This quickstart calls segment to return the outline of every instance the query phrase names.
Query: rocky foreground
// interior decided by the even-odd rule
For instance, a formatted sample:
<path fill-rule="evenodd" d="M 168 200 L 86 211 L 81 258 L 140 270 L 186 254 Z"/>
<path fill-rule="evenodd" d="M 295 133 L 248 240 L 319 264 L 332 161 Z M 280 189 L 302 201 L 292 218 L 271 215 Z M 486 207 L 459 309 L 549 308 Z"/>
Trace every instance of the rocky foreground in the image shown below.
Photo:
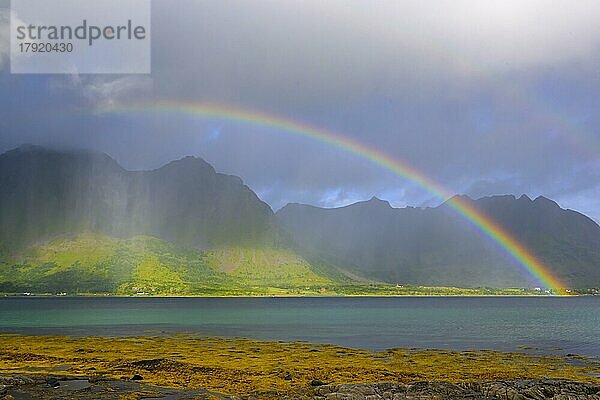
<path fill-rule="evenodd" d="M 125 380 L 57 376 L 5 375 L 0 377 L 0 399 L 5 400 L 55 399 L 59 400 L 98 399 L 114 400 L 131 399 L 164 399 L 175 400 L 198 399 L 229 399 L 233 400 L 272 399 L 307 400 L 312 399 L 335 400 L 417 400 L 451 399 L 488 400 L 497 399 L 504 400 L 551 399 L 555 400 L 600 399 L 600 385 L 563 380 L 544 379 L 540 380 L 519 380 L 459 383 L 421 381 L 405 384 L 392 383 L 327 385 L 319 381 L 311 382 L 310 387 L 293 391 L 288 393 L 276 392 L 255 393 L 242 396 L 229 396 L 205 390 L 190 390 L 156 387 L 142 382 L 143 378 L 138 376 Z"/>
<path fill-rule="evenodd" d="M 361 385 L 326 385 L 315 389 L 313 393 L 302 396 L 292 396 L 287 398 L 301 399 L 376 400 L 382 399 L 392 400 L 465 399 L 499 399 L 503 400 L 548 399 L 560 400 L 589 399 L 600 399 L 600 386 L 593 384 L 569 381 L 547 379 L 549 380 L 516 380 L 512 381 L 476 382 L 454 384 L 446 382 L 428 382 L 424 381 L 405 384 L 384 383 Z"/>

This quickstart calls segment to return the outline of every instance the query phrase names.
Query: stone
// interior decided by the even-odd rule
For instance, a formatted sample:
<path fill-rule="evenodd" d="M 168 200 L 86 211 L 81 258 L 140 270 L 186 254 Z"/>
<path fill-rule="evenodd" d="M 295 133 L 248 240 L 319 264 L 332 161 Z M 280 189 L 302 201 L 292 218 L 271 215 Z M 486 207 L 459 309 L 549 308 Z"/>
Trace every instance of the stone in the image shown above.
<path fill-rule="evenodd" d="M 60 382 L 57 379 L 53 378 L 49 378 L 47 381 L 48 385 L 53 388 L 58 388 L 60 386 Z"/>

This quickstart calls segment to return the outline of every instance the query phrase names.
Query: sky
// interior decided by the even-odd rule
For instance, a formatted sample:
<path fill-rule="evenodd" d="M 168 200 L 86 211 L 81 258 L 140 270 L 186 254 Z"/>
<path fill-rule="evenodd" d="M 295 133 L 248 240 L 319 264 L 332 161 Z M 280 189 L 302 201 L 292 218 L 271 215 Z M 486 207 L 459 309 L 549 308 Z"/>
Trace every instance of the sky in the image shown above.
<path fill-rule="evenodd" d="M 101 108 L 156 101 L 209 102 L 258 111 L 328 130 L 368 145 L 417 169 L 453 193 L 479 197 L 500 194 L 547 196 L 600 222 L 600 95 L 600 1 L 515 0 L 316 1 L 153 0 L 152 5 L 152 73 L 143 75 L 11 75 L 9 70 L 8 1 L 0 0 L 0 152 L 27 143 L 63 148 L 87 148 L 108 153 L 127 169 L 151 169 L 188 154 L 204 158 L 220 172 L 237 175 L 275 210 L 292 201 L 333 208 L 377 196 L 396 206 L 434 206 L 442 201 L 424 189 L 359 156 L 310 138 L 297 137 L 273 128 L 234 121 L 166 113 L 97 114 Z"/>

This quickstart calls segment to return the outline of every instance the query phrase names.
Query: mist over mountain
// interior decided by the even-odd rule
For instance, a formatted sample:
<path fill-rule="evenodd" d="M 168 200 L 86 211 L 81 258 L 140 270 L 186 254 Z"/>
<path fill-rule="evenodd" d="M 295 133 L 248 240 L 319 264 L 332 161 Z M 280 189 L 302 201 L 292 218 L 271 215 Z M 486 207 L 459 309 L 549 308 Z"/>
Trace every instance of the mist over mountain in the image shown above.
<path fill-rule="evenodd" d="M 186 157 L 151 171 L 127 171 L 106 154 L 86 151 L 57 151 L 35 146 L 23 146 L 0 155 L 0 281 L 11 290 L 31 289 L 88 291 L 100 287 L 109 292 L 130 293 L 140 288 L 153 293 L 178 293 L 177 288 L 189 293 L 218 284 L 229 288 L 251 286 L 285 287 L 293 284 L 317 290 L 325 283 L 332 285 L 363 279 L 407 285 L 478 287 L 530 287 L 538 285 L 503 249 L 468 223 L 446 203 L 434 208 L 393 208 L 386 202 L 376 198 L 344 207 L 329 209 L 291 203 L 276 213 L 237 177 L 217 173 L 211 165 L 199 158 Z M 566 285 L 574 287 L 600 287 L 600 228 L 596 222 L 577 212 L 560 208 L 554 201 L 542 197 L 532 200 L 525 196 L 495 196 L 474 200 L 464 198 L 501 225 L 543 261 Z"/>
<path fill-rule="evenodd" d="M 391 283 L 430 285 L 519 287 L 536 285 L 535 281 L 496 244 L 472 226 L 446 203 L 434 208 L 392 208 L 387 202 L 374 198 L 369 201 L 356 203 L 342 208 L 327 209 L 297 204 L 291 204 L 278 211 L 277 215 L 285 229 L 292 234 L 299 250 L 305 254 L 321 257 L 329 262 L 361 275 Z M 575 211 L 561 209 L 554 201 L 542 197 L 532 200 L 526 196 L 493 196 L 477 200 L 465 199 L 496 221 L 528 248 L 566 284 L 575 287 L 591 287 L 600 285 L 600 227 L 591 219 Z"/>
<path fill-rule="evenodd" d="M 269 206 L 263 202 L 237 177 L 216 173 L 213 167 L 201 159 L 189 157 L 178 160 L 152 171 L 127 171 L 106 154 L 83 151 L 61 152 L 34 146 L 24 146 L 0 155 L 0 242 L 6 249 L 14 249 L 49 240 L 56 236 L 91 232 L 120 237 L 146 235 L 197 248 L 206 248 L 230 244 L 241 245 L 275 245 L 279 239 L 274 215 Z"/>

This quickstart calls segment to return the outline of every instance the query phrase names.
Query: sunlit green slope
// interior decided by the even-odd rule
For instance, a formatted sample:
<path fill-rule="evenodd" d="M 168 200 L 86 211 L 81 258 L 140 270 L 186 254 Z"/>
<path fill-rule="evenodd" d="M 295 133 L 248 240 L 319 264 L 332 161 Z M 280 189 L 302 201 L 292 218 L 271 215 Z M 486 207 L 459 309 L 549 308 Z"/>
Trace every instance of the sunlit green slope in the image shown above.
<path fill-rule="evenodd" d="M 287 250 L 275 249 L 252 249 L 229 247 L 209 252 L 208 261 L 210 266 L 227 274 L 240 284 L 250 286 L 272 286 L 299 287 L 330 286 L 339 281 L 325 274 L 321 274 L 314 267 L 301 257 Z"/>
<path fill-rule="evenodd" d="M 11 293 L 27 292 L 38 293 L 102 293 L 128 295 L 133 294 L 189 295 L 198 294 L 258 294 L 306 292 L 318 292 L 323 287 L 331 287 L 347 280 L 341 275 L 323 268 L 317 269 L 305 260 L 290 251 L 281 249 L 228 247 L 211 251 L 202 251 L 181 247 L 149 236 L 138 236 L 127 239 L 121 239 L 98 235 L 86 234 L 74 238 L 54 240 L 31 248 L 19 256 L 5 257 L 0 266 L 0 292 Z"/>

